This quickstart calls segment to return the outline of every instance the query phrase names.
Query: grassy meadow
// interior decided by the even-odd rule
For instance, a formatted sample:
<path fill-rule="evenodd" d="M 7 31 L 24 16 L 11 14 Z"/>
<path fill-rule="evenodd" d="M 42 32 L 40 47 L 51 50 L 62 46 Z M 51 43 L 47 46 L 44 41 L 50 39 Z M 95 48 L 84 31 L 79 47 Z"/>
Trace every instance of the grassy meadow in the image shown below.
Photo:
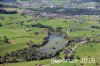
<path fill-rule="evenodd" d="M 27 62 L 13 63 L 5 64 L 5 66 L 24 66 L 22 65 L 27 66 L 36 66 L 38 64 L 42 64 L 48 66 L 48 65 L 51 66 L 67 66 L 65 65 L 71 66 L 75 66 L 73 65 L 79 66 L 100 66 L 95 64 L 98 63 L 99 64 L 100 64 L 99 60 L 100 61 L 99 55 L 100 57 L 100 51 L 99 53 L 100 49 L 100 43 L 90 43 L 94 46 L 90 47 L 92 46 L 85 44 L 78 44 L 78 46 L 75 51 L 76 51 L 75 56 L 76 58 L 76 56 L 80 56 L 82 58 L 88 58 L 89 55 L 91 58 L 95 58 L 95 61 L 96 63 L 83 63 L 83 65 L 81 65 L 80 61 L 81 62 L 81 60 L 77 60 L 79 61 L 76 63 L 59 63 L 61 64 L 55 63 L 51 64 L 51 60 L 50 59 L 39 61 L 40 60 Z M 0 65 L 0 66 L 4 66 L 2 65 Z M 63 54 L 62 52 L 61 54 Z"/>
<path fill-rule="evenodd" d="M 27 42 L 31 41 L 30 40 L 35 44 L 42 44 L 44 40 L 43 38 L 47 37 L 48 32 L 47 34 L 48 29 L 47 28 L 43 28 L 33 27 L 30 25 L 35 24 L 40 23 L 40 24 L 52 27 L 54 30 L 56 27 L 60 27 L 62 28 L 61 30 L 62 32 L 66 32 L 67 34 L 67 28 L 69 28 L 73 31 L 69 31 L 68 36 L 71 38 L 85 37 L 94 38 L 97 40 L 100 40 L 100 36 L 96 36 L 99 35 L 100 35 L 100 29 L 95 29 L 90 27 L 93 26 L 99 26 L 100 28 L 100 24 L 99 22 L 100 18 L 95 16 L 80 16 L 76 21 L 76 18 L 63 19 L 57 18 L 52 19 L 44 18 L 38 18 L 37 20 L 32 17 L 31 15 L 12 14 L 6 15 L 8 14 L 0 14 L 0 23 L 4 26 L 0 26 L 0 40 L 2 40 L 4 35 L 5 36 L 9 39 L 9 42 L 11 43 L 2 43 L 1 41 L 0 46 L 0 56 L 2 56 L 13 51 L 19 50 L 25 48 L 27 48 L 28 47 Z M 87 64 L 83 63 L 83 65 L 81 65 L 80 61 L 82 60 L 78 60 L 79 63 L 69 63 L 65 64 L 67 63 L 55 64 L 51 64 L 51 60 L 49 59 L 45 60 L 41 60 L 25 62 L 12 63 L 2 64 L 0 66 L 36 66 L 36 64 L 42 64 L 47 66 L 100 66 L 100 57 L 99 58 L 100 54 L 100 43 L 89 43 L 88 45 L 86 44 L 78 44 L 77 48 L 75 50 L 75 57 L 78 56 L 80 56 L 80 58 L 88 58 L 89 55 L 91 58 L 95 58 L 96 63 L 91 64 L 85 63 Z M 63 52 L 60 52 L 60 56 L 63 58 L 65 56 Z M 34 19 L 33 20 L 28 22 L 27 20 L 28 20 L 32 19 L 32 18 Z M 97 62 L 99 65 L 96 65 Z M 65 49 L 68 48 L 67 46 Z M 91 44 L 92 46 L 92 47 L 90 46 Z M 36 34 L 37 33 L 39 34 Z"/>
<path fill-rule="evenodd" d="M 19 14 L 14 14 L 8 15 L 4 14 L 0 14 L 0 16 L 4 17 L 4 19 L 2 20 L 0 20 L 0 23 L 5 26 L 0 26 L 0 36 L 2 41 L 3 36 L 7 36 L 7 38 L 8 38 L 10 43 L 8 44 L 4 44 L 0 43 L 0 55 L 3 55 L 12 51 L 14 51 L 28 47 L 27 42 L 31 41 L 29 40 L 33 41 L 34 44 L 43 44 L 41 43 L 45 40 L 42 38 L 47 37 L 47 31 L 46 33 L 47 29 L 43 28 L 38 28 L 26 27 L 25 25 L 21 26 L 22 25 L 18 22 L 24 21 L 24 22 L 33 17 L 29 16 L 24 16 L 24 17 Z M 32 31 L 27 31 L 27 29 L 31 30 Z M 38 35 L 34 33 L 38 32 Z M 18 23 L 20 24 L 15 24 Z"/>

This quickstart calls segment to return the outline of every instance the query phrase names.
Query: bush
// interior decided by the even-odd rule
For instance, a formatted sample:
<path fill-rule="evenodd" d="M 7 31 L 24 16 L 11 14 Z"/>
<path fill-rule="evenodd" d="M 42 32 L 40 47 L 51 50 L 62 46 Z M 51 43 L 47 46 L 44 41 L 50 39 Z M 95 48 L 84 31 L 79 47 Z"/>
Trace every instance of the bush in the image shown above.
<path fill-rule="evenodd" d="M 76 56 L 77 59 L 82 59 L 78 56 Z"/>

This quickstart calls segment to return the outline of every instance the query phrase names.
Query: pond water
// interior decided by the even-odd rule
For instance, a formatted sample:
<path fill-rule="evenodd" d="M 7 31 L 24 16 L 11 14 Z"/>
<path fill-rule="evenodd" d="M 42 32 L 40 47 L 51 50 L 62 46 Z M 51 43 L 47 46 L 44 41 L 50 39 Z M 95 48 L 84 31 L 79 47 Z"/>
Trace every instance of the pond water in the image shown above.
<path fill-rule="evenodd" d="M 50 34 L 49 36 L 49 40 L 47 44 L 46 44 L 40 48 L 41 52 L 48 53 L 49 54 L 59 51 L 61 49 L 62 49 L 67 45 L 68 41 L 69 40 L 65 40 L 64 37 L 66 35 L 62 34 Z"/>

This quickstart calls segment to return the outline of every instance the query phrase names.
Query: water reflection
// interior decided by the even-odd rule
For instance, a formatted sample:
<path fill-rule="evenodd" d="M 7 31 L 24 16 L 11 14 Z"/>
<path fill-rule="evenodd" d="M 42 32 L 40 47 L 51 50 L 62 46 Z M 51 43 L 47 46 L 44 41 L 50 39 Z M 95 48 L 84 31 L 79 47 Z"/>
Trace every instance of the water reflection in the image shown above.
<path fill-rule="evenodd" d="M 57 34 L 53 33 L 49 35 L 49 39 L 48 43 L 40 48 L 41 52 L 47 53 L 51 53 L 50 54 L 60 50 L 61 49 L 62 49 L 66 46 L 67 42 L 68 41 L 64 39 L 64 35 L 65 36 L 62 32 L 62 34 L 58 33 Z"/>

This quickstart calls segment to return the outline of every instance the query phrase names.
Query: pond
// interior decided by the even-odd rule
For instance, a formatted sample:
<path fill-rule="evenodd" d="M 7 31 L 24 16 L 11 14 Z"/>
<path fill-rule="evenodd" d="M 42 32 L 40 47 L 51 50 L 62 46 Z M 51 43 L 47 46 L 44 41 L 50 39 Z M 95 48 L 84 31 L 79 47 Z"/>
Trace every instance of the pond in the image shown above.
<path fill-rule="evenodd" d="M 40 46 L 40 50 L 43 54 L 44 51 L 44 53 L 48 53 L 49 54 L 54 53 L 62 49 L 67 45 L 68 42 L 69 41 L 64 39 L 65 34 L 57 34 L 53 33 L 49 35 L 49 39 L 48 43 L 41 47 Z"/>

